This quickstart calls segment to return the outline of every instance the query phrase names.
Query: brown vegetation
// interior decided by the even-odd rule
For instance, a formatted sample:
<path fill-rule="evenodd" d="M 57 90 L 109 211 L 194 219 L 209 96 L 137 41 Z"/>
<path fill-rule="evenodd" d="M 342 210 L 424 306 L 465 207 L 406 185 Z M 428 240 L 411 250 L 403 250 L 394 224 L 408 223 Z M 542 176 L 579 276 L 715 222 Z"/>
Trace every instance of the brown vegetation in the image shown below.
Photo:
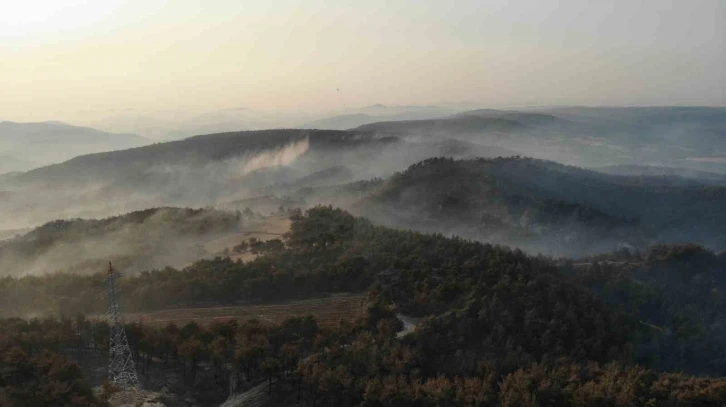
<path fill-rule="evenodd" d="M 226 322 L 234 320 L 241 320 L 256 319 L 265 324 L 279 324 L 290 317 L 303 317 L 309 315 L 313 316 L 321 326 L 331 327 L 337 324 L 342 320 L 353 321 L 361 315 L 365 308 L 365 295 L 342 294 L 335 296 L 282 303 L 247 305 L 224 307 L 210 307 L 164 310 L 145 313 L 133 313 L 125 314 L 124 318 L 128 321 L 140 321 L 147 325 L 158 326 L 173 323 L 180 326 L 192 322 L 207 326 L 213 323 Z"/>

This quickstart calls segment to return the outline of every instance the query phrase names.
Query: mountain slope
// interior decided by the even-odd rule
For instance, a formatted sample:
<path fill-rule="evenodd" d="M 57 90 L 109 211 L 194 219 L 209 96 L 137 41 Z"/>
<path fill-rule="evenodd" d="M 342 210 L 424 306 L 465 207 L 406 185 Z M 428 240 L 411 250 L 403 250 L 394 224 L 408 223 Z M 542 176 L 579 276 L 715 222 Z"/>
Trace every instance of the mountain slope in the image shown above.
<path fill-rule="evenodd" d="M 328 185 L 387 176 L 425 158 L 436 156 L 464 157 L 514 155 L 513 151 L 456 140 L 416 140 L 350 131 L 278 129 L 273 130 L 236 132 L 206 135 L 130 149 L 80 156 L 62 163 L 40 168 L 4 179 L 2 187 L 13 199 L 0 201 L 0 229 L 15 229 L 35 226 L 54 219 L 71 217 L 98 218 L 158 206 L 179 206 L 198 207 L 213 206 L 228 202 L 237 202 L 254 197 L 276 195 L 282 198 L 303 187 Z M 348 171 L 329 172 L 331 168 L 343 168 Z"/>
<path fill-rule="evenodd" d="M 196 136 L 182 140 L 155 144 L 148 146 L 118 151 L 81 156 L 60 164 L 34 170 L 22 175 L 19 179 L 26 181 L 60 178 L 82 178 L 84 173 L 91 173 L 93 177 L 106 176 L 114 177 L 144 170 L 154 167 L 179 165 L 202 166 L 210 163 L 254 155 L 261 152 L 282 149 L 296 143 L 301 143 L 300 147 L 305 151 L 311 148 L 323 150 L 344 146 L 350 147 L 380 140 L 351 132 L 300 130 L 265 130 L 261 131 L 235 132 Z"/>
<path fill-rule="evenodd" d="M 720 208 L 726 206 L 726 188 L 690 184 L 659 178 L 613 176 L 539 160 L 514 158 L 486 160 L 472 160 L 430 159 L 415 165 L 389 179 L 356 205 L 355 210 L 383 223 L 429 231 L 437 231 L 520 246 L 529 250 L 566 254 L 598 251 L 623 245 L 641 247 L 651 241 L 696 241 L 718 249 L 726 248 L 722 231 L 726 224 L 726 216 Z"/>
<path fill-rule="evenodd" d="M 49 273 L 61 270 L 82 274 L 98 272 L 110 259 L 129 272 L 172 265 L 181 266 L 201 258 L 204 254 L 201 244 L 207 239 L 239 230 L 241 218 L 236 213 L 204 209 L 154 208 L 103 219 L 82 219 L 58 220 L 45 224 L 26 233 L 0 242 L 0 276 Z"/>
<path fill-rule="evenodd" d="M 298 375 L 290 378 L 283 372 L 277 380 L 308 387 L 306 404 L 332 405 L 479 406 L 721 406 L 726 398 L 726 363 L 722 317 L 723 260 L 693 248 L 658 248 L 648 254 L 646 267 L 672 268 L 664 278 L 697 272 L 700 265 L 709 263 L 718 268 L 702 276 L 718 280 L 684 279 L 675 289 L 687 292 L 658 304 L 660 292 L 650 290 L 651 283 L 662 281 L 663 275 L 654 268 L 643 291 L 619 282 L 607 271 L 600 273 L 596 262 L 581 278 L 563 273 L 557 262 L 542 256 L 533 257 L 516 250 L 433 234 L 387 229 L 333 208 L 316 208 L 295 216 L 284 243 L 249 262 L 235 262 L 226 257 L 196 263 L 182 270 L 166 269 L 126 276 L 120 283 L 127 312 L 177 308 L 198 321 L 178 328 L 154 329 L 147 323 L 128 325 L 135 338 L 157 338 L 168 347 L 138 347 L 143 356 L 159 360 L 184 348 L 185 336 L 210 349 L 250 348 L 266 356 L 246 360 L 251 376 L 272 381 L 269 364 L 297 369 Z M 7 315 L 37 315 L 38 311 L 72 316 L 79 312 L 103 312 L 106 305 L 97 295 L 104 274 L 87 276 L 61 274 L 3 280 L 0 286 L 0 311 Z M 259 321 L 227 321 L 237 317 L 226 308 L 190 310 L 189 306 L 233 305 L 241 300 L 281 300 L 341 292 L 367 292 L 369 300 L 351 323 L 348 317 L 329 329 L 319 329 L 313 317 L 289 319 L 279 326 L 261 315 Z M 16 320 L 6 324 L 9 337 L 25 346 L 53 322 L 27 323 Z M 397 313 L 425 316 L 414 332 L 400 339 L 395 334 L 401 327 Z M 73 329 L 69 335 L 54 335 L 39 345 L 66 348 L 78 340 Z M 711 301 L 713 306 L 695 324 L 668 308 L 689 308 L 687 317 Z M 219 352 L 221 378 L 237 371 L 227 368 L 240 361 L 230 352 Z M 694 377 L 656 370 L 662 368 L 716 377 Z M 305 387 L 291 386 L 289 402 Z M 223 311 L 226 319 L 204 324 Z M 681 268 L 683 261 L 695 260 L 696 267 Z M 275 392 L 285 397 L 287 388 L 276 385 Z M 698 323 L 710 323 L 705 331 Z M 665 319 L 668 326 L 655 326 Z M 287 363 L 293 357 L 300 363 Z"/>
<path fill-rule="evenodd" d="M 687 182 L 698 182 L 707 185 L 711 185 L 726 186 L 726 175 L 711 172 L 671 167 L 632 165 L 616 165 L 597 168 L 592 168 L 596 171 L 613 175 L 634 176 L 680 178 Z"/>
<path fill-rule="evenodd" d="M 636 315 L 655 336 L 640 351 L 641 362 L 663 370 L 684 370 L 695 373 L 723 376 L 726 372 L 722 363 L 726 358 L 724 354 L 726 303 L 723 293 L 726 288 L 726 252 L 716 254 L 694 244 L 658 245 L 639 252 L 623 250 L 565 263 L 564 268 L 568 275 L 592 290 L 606 302 L 623 309 L 632 315 Z"/>
<path fill-rule="evenodd" d="M 21 123 L 6 121 L 1 121 L 0 126 L 0 152 L 4 151 L 21 159 L 30 161 L 37 165 L 46 165 L 51 163 L 64 161 L 75 156 L 105 151 L 141 146 L 150 143 L 146 138 L 131 134 L 114 134 L 86 127 L 79 127 L 60 122 Z M 15 170 L 24 170 L 28 168 L 18 168 Z"/>

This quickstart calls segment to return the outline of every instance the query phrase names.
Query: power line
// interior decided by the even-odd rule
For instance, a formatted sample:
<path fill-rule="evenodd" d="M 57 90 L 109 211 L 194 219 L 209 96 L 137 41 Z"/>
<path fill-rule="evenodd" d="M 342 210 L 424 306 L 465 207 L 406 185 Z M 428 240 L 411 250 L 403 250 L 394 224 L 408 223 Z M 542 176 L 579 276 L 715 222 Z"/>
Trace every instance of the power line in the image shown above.
<path fill-rule="evenodd" d="M 120 277 L 120 273 L 116 272 L 109 261 L 109 269 L 105 280 L 108 288 L 108 295 L 110 303 L 108 313 L 110 328 L 108 378 L 109 382 L 123 389 L 139 389 L 139 383 L 134 361 L 120 313 L 120 308 L 118 300 L 118 290 L 116 286 L 116 280 Z"/>

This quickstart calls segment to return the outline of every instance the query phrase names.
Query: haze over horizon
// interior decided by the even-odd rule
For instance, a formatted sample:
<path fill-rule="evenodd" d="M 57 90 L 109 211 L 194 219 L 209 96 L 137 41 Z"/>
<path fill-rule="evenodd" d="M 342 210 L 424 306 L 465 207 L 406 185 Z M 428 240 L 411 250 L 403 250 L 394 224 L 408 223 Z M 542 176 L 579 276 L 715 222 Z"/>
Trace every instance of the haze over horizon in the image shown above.
<path fill-rule="evenodd" d="M 726 3 L 716 0 L 693 2 L 660 1 L 589 3 L 575 1 L 409 2 L 306 2 L 282 1 L 271 4 L 249 1 L 106 1 L 102 2 L 29 0 L 6 5 L 0 19 L 0 120 L 23 121 L 57 120 L 115 131 L 131 131 L 202 116 L 209 122 L 222 122 L 245 115 L 253 127 L 292 125 L 320 115 L 373 104 L 490 107 L 526 105 L 683 105 L 726 106 L 726 31 L 722 22 L 726 16 Z"/>
<path fill-rule="evenodd" d="M 726 406 L 726 24 L 726 0 L 365 0 L 5 0 L 0 8 L 0 406 L 146 407 L 335 406 L 467 407 Z"/>

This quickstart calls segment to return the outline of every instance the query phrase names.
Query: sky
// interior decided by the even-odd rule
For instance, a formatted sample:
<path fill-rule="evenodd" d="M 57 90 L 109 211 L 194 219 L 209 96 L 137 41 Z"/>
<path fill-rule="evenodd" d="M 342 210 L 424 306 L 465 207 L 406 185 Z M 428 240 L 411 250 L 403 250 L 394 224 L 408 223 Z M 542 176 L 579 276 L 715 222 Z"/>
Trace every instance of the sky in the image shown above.
<path fill-rule="evenodd" d="M 379 0 L 354 1 L 128 0 L 81 1 L 77 0 L 0 0 L 0 120 L 27 121 L 63 120 L 80 124 L 139 118 L 164 120 L 223 112 L 263 112 L 269 115 L 312 115 L 379 103 L 390 105 L 466 105 L 484 107 L 531 105 L 697 105 L 726 106 L 726 0 L 501 1 Z"/>

